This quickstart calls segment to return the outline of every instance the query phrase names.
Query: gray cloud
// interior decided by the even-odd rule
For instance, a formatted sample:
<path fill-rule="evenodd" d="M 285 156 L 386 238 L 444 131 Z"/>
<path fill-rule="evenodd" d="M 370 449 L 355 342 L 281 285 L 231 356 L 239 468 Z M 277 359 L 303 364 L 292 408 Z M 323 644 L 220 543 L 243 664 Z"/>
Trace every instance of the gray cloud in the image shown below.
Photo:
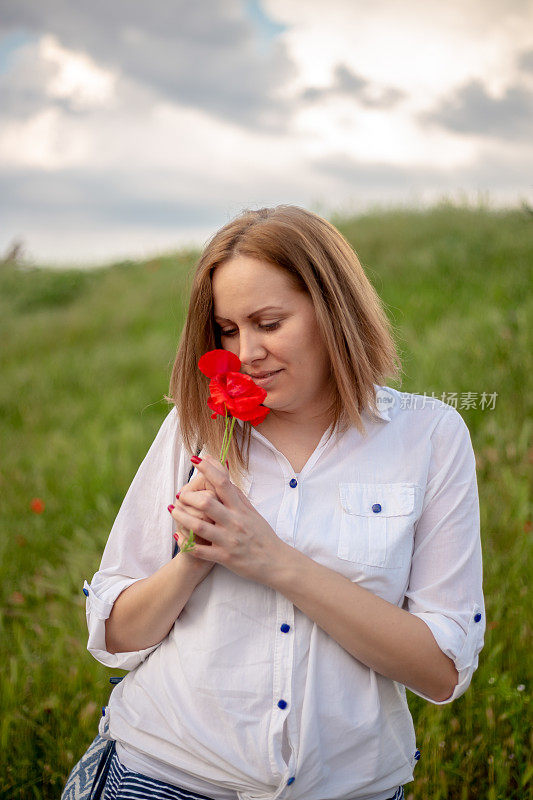
<path fill-rule="evenodd" d="M 154 0 L 148 5 L 121 0 L 108 3 L 98 0 L 88 3 L 77 0 L 50 0 L 43 4 L 31 0 L 3 0 L 0 34 L 22 29 L 31 34 L 54 34 L 63 46 L 87 54 L 100 66 L 110 69 L 150 90 L 156 95 L 188 106 L 199 107 L 215 116 L 231 120 L 247 127 L 277 131 L 286 131 L 291 105 L 277 96 L 277 90 L 293 76 L 296 69 L 283 42 L 273 39 L 268 48 L 255 46 L 258 37 L 257 26 L 247 17 L 239 0 L 211 0 L 207 3 L 191 3 L 186 0 Z M 35 76 L 27 106 L 34 108 L 44 82 L 44 78 Z M 15 83 L 31 82 L 26 65 L 21 64 L 22 75 L 15 79 Z"/>
<path fill-rule="evenodd" d="M 481 151 L 476 159 L 471 165 L 442 169 L 421 166 L 397 166 L 381 163 L 363 163 L 341 154 L 315 159 L 309 163 L 309 168 L 315 171 L 317 175 L 331 178 L 339 182 L 339 191 L 347 190 L 358 197 L 368 191 L 373 192 L 382 190 L 392 196 L 406 196 L 408 192 L 429 190 L 451 191 L 459 189 L 483 190 L 523 191 L 529 195 L 533 178 L 533 166 L 528 170 L 524 164 L 524 154 L 519 152 L 514 156 L 488 154 Z"/>
<path fill-rule="evenodd" d="M 405 97 L 405 93 L 393 87 L 378 87 L 372 84 L 365 78 L 354 73 L 343 64 L 338 64 L 335 70 L 333 83 L 326 87 L 309 87 L 301 93 L 301 99 L 305 102 L 314 102 L 331 97 L 337 97 L 352 98 L 364 107 L 381 108 L 391 108 Z"/>
<path fill-rule="evenodd" d="M 533 91 L 527 87 L 518 85 L 509 87 L 501 98 L 492 97 L 480 81 L 476 80 L 463 85 L 452 97 L 447 99 L 435 110 L 419 115 L 419 120 L 423 123 L 435 124 L 452 131 L 463 134 L 473 134 L 484 137 L 505 138 L 515 140 L 530 140 L 533 136 Z"/>
<path fill-rule="evenodd" d="M 75 224 L 83 228 L 119 225 L 130 229 L 140 224 L 152 228 L 173 228 L 178 229 L 192 225 L 208 225 L 219 218 L 224 209 L 224 203 L 212 200 L 212 195 L 196 200 L 188 194 L 182 198 L 178 196 L 162 200 L 157 191 L 150 191 L 149 184 L 138 171 L 133 175 L 114 172 L 111 182 L 107 172 L 91 172 L 86 169 L 65 169 L 52 172 L 19 169 L 5 172 L 0 182 L 0 214 L 5 221 L 17 222 L 16 228 L 28 229 L 35 225 L 51 224 L 59 230 L 66 225 Z M 175 175 L 176 185 L 180 184 L 179 175 Z"/>
<path fill-rule="evenodd" d="M 533 72 L 533 48 L 521 53 L 518 58 L 518 67 L 527 72 Z"/>
<path fill-rule="evenodd" d="M 0 95 L 1 99 L 0 114 L 0 119 L 5 120 L 10 119 L 23 120 L 39 111 L 45 106 L 49 105 L 46 94 L 46 85 L 57 75 L 58 69 L 57 65 L 44 61 L 41 57 L 36 42 L 30 42 L 20 47 L 13 55 L 11 69 L 0 73 Z M 57 99 L 53 104 L 71 111 L 68 102 L 62 99 Z"/>
<path fill-rule="evenodd" d="M 0 253 L 5 251 L 15 237 L 22 239 L 32 258 L 42 261 L 92 261 L 96 258 L 116 258 L 128 253 L 176 247 L 182 231 L 194 231 L 197 242 L 205 241 L 210 234 L 244 208 L 288 202 L 310 207 L 327 216 L 332 211 L 359 211 L 374 204 L 402 204 L 464 192 L 481 192 L 514 204 L 521 193 L 523 198 L 531 198 L 533 167 L 528 170 L 527 148 L 517 148 L 513 156 L 481 149 L 475 163 L 450 169 L 360 162 L 341 153 L 319 159 L 295 160 L 294 171 L 291 175 L 261 175 L 253 180 L 253 195 L 242 193 L 229 182 L 205 176 L 192 187 L 189 175 L 178 172 L 155 174 L 138 166 L 133 170 L 93 171 L 87 168 L 62 169 L 49 172 L 14 168 L 6 171 L 0 183 L 0 216 L 4 222 L 0 234 Z M 160 193 L 162 183 L 176 187 L 174 195 Z"/>

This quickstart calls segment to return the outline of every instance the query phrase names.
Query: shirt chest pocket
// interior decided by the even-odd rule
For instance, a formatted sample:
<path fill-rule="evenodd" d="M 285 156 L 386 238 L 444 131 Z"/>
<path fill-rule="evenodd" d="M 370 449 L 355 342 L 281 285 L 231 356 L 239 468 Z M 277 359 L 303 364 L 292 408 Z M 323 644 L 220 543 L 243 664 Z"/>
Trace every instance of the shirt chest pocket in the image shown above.
<path fill-rule="evenodd" d="M 404 567 L 410 561 L 413 543 L 415 515 L 415 485 L 406 483 L 380 484 L 352 483 L 339 483 L 340 502 L 342 507 L 337 555 L 341 559 L 365 565 L 391 569 Z"/>

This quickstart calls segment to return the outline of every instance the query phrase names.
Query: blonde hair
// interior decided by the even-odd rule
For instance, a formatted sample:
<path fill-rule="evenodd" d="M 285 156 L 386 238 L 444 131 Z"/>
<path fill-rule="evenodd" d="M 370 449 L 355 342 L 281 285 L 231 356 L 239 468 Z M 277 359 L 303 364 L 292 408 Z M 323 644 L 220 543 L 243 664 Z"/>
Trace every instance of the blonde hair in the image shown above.
<path fill-rule="evenodd" d="M 364 272 L 356 253 L 341 233 L 327 220 L 303 208 L 291 204 L 245 211 L 214 234 L 206 245 L 195 268 L 188 311 L 171 374 L 168 401 L 176 406 L 183 442 L 191 454 L 201 446 L 218 458 L 221 450 L 224 425 L 219 420 L 213 421 L 208 407 L 209 381 L 198 369 L 198 360 L 205 351 L 222 347 L 213 316 L 214 303 L 211 278 L 214 269 L 238 255 L 252 257 L 285 270 L 292 286 L 310 296 L 314 306 L 318 326 L 330 356 L 333 391 L 331 434 L 338 423 L 340 431 L 352 425 L 365 435 L 361 414 L 365 409 L 373 416 L 378 415 L 374 384 L 385 385 L 390 377 L 395 380 L 401 375 L 401 363 L 393 337 L 393 328 L 387 317 L 380 299 Z M 248 469 L 251 425 L 245 421 L 240 438 L 236 424 L 228 454 L 231 477 L 241 486 L 239 474 Z"/>

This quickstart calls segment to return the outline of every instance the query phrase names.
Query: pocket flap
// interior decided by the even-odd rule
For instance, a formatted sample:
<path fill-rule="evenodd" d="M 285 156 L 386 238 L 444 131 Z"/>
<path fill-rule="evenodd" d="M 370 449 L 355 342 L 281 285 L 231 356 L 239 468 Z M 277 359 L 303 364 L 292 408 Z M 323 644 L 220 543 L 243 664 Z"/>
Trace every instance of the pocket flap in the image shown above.
<path fill-rule="evenodd" d="M 415 500 L 414 493 L 414 484 L 402 483 L 382 484 L 340 483 L 339 488 L 341 504 L 345 512 L 362 516 L 381 517 L 408 515 L 413 512 Z"/>

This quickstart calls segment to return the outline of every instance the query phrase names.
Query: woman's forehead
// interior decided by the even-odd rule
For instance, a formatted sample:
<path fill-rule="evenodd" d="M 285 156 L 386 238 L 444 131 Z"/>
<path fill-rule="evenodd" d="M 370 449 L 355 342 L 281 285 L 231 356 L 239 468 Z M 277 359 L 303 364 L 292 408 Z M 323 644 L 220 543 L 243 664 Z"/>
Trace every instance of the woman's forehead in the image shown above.
<path fill-rule="evenodd" d="M 251 317 L 266 306 L 273 306 L 282 310 L 290 302 L 295 291 L 292 286 L 285 271 L 268 264 L 249 259 L 245 261 L 233 261 L 222 265 L 214 270 L 212 277 L 212 284 L 215 315 L 222 318 L 230 312 L 240 314 L 244 317 Z"/>
<path fill-rule="evenodd" d="M 239 283 L 243 282 L 250 286 L 255 284 L 259 281 L 271 284 L 283 284 L 287 283 L 288 277 L 287 273 L 282 267 L 276 266 L 268 262 L 247 256 L 236 256 L 231 259 L 219 265 L 213 270 L 212 277 L 213 286 L 223 286 L 229 283 Z"/>

